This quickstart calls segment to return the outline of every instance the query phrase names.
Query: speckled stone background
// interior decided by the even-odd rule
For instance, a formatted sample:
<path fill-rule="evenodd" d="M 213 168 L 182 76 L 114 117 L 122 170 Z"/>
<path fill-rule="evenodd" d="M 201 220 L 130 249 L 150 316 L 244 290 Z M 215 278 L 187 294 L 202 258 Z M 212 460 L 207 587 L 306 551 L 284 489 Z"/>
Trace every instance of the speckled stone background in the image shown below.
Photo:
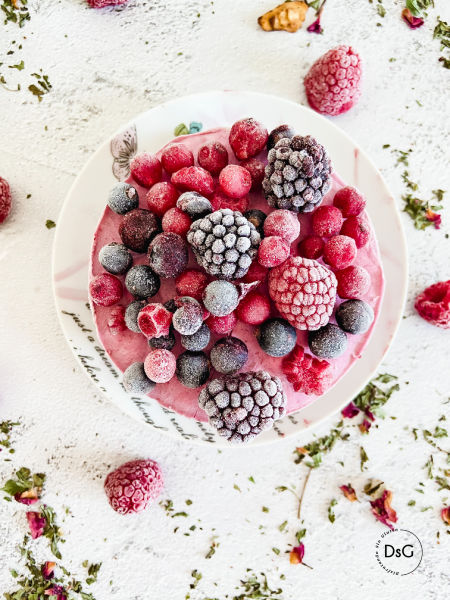
<path fill-rule="evenodd" d="M 329 0 L 323 15 L 324 35 L 263 33 L 255 19 L 275 4 L 268 0 L 245 2 L 233 0 L 131 0 L 125 7 L 94 11 L 81 0 L 30 1 L 31 21 L 21 30 L 15 24 L 0 25 L 0 62 L 10 88 L 20 81 L 23 91 L 12 93 L 0 86 L 0 175 L 11 181 L 14 203 L 12 215 L 0 230 L 1 287 L 0 336 L 1 419 L 22 420 L 15 436 L 12 463 L 0 459 L 1 482 L 22 465 L 48 473 L 45 501 L 58 511 L 66 540 L 62 562 L 82 578 L 82 560 L 103 561 L 97 584 L 90 586 L 97 600 L 183 600 L 190 591 L 192 599 L 233 597 L 248 568 L 266 572 L 273 587 L 282 586 L 285 598 L 360 599 L 420 597 L 427 600 L 449 598 L 449 539 L 438 512 L 449 501 L 450 491 L 440 491 L 422 468 L 432 452 L 437 465 L 443 467 L 442 456 L 420 438 L 415 441 L 410 429 L 433 429 L 450 405 L 449 333 L 429 326 L 414 313 L 413 298 L 425 285 L 450 278 L 450 209 L 446 199 L 441 230 L 416 231 L 407 215 L 402 216 L 410 248 L 410 290 L 401 329 L 381 370 L 399 375 L 401 387 L 386 407 L 387 416 L 364 439 L 354 427 L 349 441 L 339 443 L 320 468 L 312 472 L 304 500 L 305 560 L 314 570 L 289 564 L 287 551 L 299 527 L 294 496 L 274 490 L 279 485 L 301 486 L 307 469 L 292 462 L 296 439 L 261 448 L 223 451 L 180 443 L 135 423 L 102 397 L 77 366 L 59 328 L 52 299 L 50 268 L 53 231 L 45 228 L 46 219 L 56 219 L 73 178 L 98 145 L 136 114 L 170 98 L 201 90 L 229 88 L 268 92 L 306 103 L 301 80 L 313 61 L 333 45 L 350 42 L 362 55 L 365 73 L 364 94 L 354 110 L 333 120 L 366 150 L 385 175 L 401 208 L 404 188 L 394 154 L 381 146 L 413 151 L 410 158 L 410 177 L 419 183 L 421 197 L 428 198 L 433 188 L 449 189 L 449 72 L 439 64 L 439 42 L 431 37 L 438 15 L 450 22 L 449 0 L 437 0 L 422 29 L 412 31 L 399 19 L 403 1 L 385 0 L 386 17 L 377 16 L 376 4 L 365 0 Z M 376 562 L 374 545 L 385 528 L 371 516 L 367 502 L 349 504 L 337 487 L 349 481 L 359 490 L 370 477 L 380 478 L 392 492 L 400 526 L 417 533 L 425 549 L 422 564 L 411 576 L 398 577 L 385 573 Z M 129 459 L 148 456 L 160 461 L 167 481 L 164 496 L 189 517 L 169 518 L 158 504 L 140 516 L 124 518 L 111 511 L 101 487 L 107 471 Z M 18 543 L 27 529 L 23 506 L 0 501 L 0 593 L 15 589 L 9 568 L 19 566 Z M 42 68 L 54 88 L 39 103 L 27 90 L 32 74 Z M 363 474 L 359 469 L 359 446 L 363 443 L 370 460 Z M 338 498 L 334 525 L 327 520 L 327 507 L 332 498 Z M 50 559 L 45 540 L 33 543 L 41 559 Z M 193 568 L 204 575 L 196 589 L 189 590 Z M 204 559 L 214 535 L 220 545 L 212 559 Z M 336 415 L 316 433 L 326 434 L 337 420 Z M 6 68 L 24 59 L 23 71 Z M 8 56 L 12 41 L 23 48 Z M 288 525 L 283 533 L 278 526 L 287 519 Z M 423 481 L 423 495 L 415 491 Z"/>

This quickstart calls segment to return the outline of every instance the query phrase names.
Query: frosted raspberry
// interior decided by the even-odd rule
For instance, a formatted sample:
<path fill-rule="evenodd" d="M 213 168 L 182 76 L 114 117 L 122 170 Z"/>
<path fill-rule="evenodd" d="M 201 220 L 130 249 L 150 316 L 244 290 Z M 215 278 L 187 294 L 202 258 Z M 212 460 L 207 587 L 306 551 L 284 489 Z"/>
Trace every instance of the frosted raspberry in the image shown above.
<path fill-rule="evenodd" d="M 352 238 L 345 235 L 337 235 L 326 241 L 324 248 L 324 261 L 332 267 L 336 269 L 341 270 L 351 265 L 356 258 L 357 250 L 355 242 Z"/>
<path fill-rule="evenodd" d="M 269 275 L 269 293 L 279 312 L 296 328 L 302 330 L 315 330 L 327 324 L 332 313 L 335 304 L 337 283 L 335 275 L 328 269 L 316 261 L 298 257 L 291 257 L 278 267 L 272 269 Z"/>
<path fill-rule="evenodd" d="M 268 215 L 264 222 L 264 232 L 265 236 L 278 236 L 290 244 L 300 235 L 300 223 L 296 214 L 291 211 L 283 209 L 279 209 L 274 211 Z"/>
<path fill-rule="evenodd" d="M 142 308 L 138 315 L 137 323 L 140 330 L 147 338 L 158 338 L 169 334 L 170 327 L 172 320 L 172 313 L 167 310 L 161 303 L 150 303 Z"/>
<path fill-rule="evenodd" d="M 208 282 L 208 278 L 205 273 L 190 268 L 176 278 L 176 290 L 178 295 L 183 296 L 188 296 L 200 301 L 204 290 Z"/>
<path fill-rule="evenodd" d="M 89 289 L 92 301 L 99 306 L 107 307 L 117 303 L 121 299 L 123 292 L 123 287 L 121 281 L 113 275 L 108 273 L 103 273 L 93 278 L 89 285 Z"/>
<path fill-rule="evenodd" d="M 227 196 L 234 199 L 238 199 L 246 196 L 249 192 L 252 185 L 252 181 L 250 173 L 244 168 L 238 165 L 227 165 L 221 172 L 219 178 L 219 183 L 221 188 Z"/>
<path fill-rule="evenodd" d="M 332 371 L 330 363 L 325 360 L 320 360 L 305 353 L 304 348 L 297 344 L 290 354 L 283 359 L 282 364 L 282 369 L 288 380 L 292 385 L 295 391 L 307 394 L 322 395 L 331 386 L 332 380 Z"/>
<path fill-rule="evenodd" d="M 256 158 L 250 158 L 241 162 L 241 166 L 250 172 L 252 180 L 252 185 L 251 190 L 255 191 L 259 190 L 265 175 L 265 164 L 260 160 Z"/>
<path fill-rule="evenodd" d="M 353 265 L 335 273 L 338 283 L 337 291 L 339 296 L 344 299 L 360 299 L 368 290 L 370 286 L 370 276 L 366 269 L 360 266 Z"/>
<path fill-rule="evenodd" d="M 107 6 L 111 6 L 120 5 L 125 3 L 129 0 L 87 0 L 88 5 L 92 8 L 103 8 Z"/>
<path fill-rule="evenodd" d="M 321 257 L 323 253 L 324 243 L 321 237 L 313 235 L 304 238 L 298 245 L 298 254 L 305 258 L 313 259 L 317 259 Z"/>
<path fill-rule="evenodd" d="M 340 209 L 344 217 L 355 216 L 360 214 L 365 207 L 366 202 L 362 194 L 355 188 L 349 186 L 340 189 L 334 196 L 333 205 Z"/>
<path fill-rule="evenodd" d="M 258 251 L 258 263 L 265 267 L 272 268 L 282 264 L 288 257 L 290 253 L 290 246 L 285 240 L 278 236 L 270 236 L 262 239 Z"/>
<path fill-rule="evenodd" d="M 168 350 L 164 349 L 154 349 L 146 357 L 144 363 L 144 369 L 148 378 L 156 383 L 165 383 L 171 380 L 176 371 L 176 359 L 174 354 Z"/>
<path fill-rule="evenodd" d="M 192 166 L 188 167 L 185 167 L 178 171 L 172 175 L 171 181 L 181 192 L 190 191 L 194 191 L 204 196 L 211 196 L 214 191 L 214 181 L 210 173 L 201 167 Z"/>
<path fill-rule="evenodd" d="M 439 282 L 432 285 L 425 289 L 422 293 L 417 296 L 415 303 L 415 308 L 421 317 L 436 326 L 447 329 L 450 328 L 450 280 Z"/>
<path fill-rule="evenodd" d="M 134 157 L 130 164 L 131 175 L 138 183 L 146 187 L 150 187 L 161 180 L 162 174 L 162 167 L 159 159 L 155 156 L 148 153 L 144 153 Z"/>
<path fill-rule="evenodd" d="M 261 282 L 265 280 L 268 274 L 269 270 L 268 268 L 261 265 L 256 261 L 253 261 L 248 271 L 242 280 L 245 283 L 252 283 L 257 281 Z"/>
<path fill-rule="evenodd" d="M 342 45 L 330 50 L 313 64 L 305 78 L 304 82 L 307 98 L 311 107 L 318 112 L 330 115 L 338 115 L 349 110 L 358 100 L 361 93 L 360 89 L 362 68 L 359 55 L 349 46 Z"/>
<path fill-rule="evenodd" d="M 206 321 L 206 325 L 207 324 L 211 332 L 220 335 L 225 335 L 231 332 L 235 327 L 237 322 L 237 318 L 234 311 L 229 314 L 225 316 L 221 317 L 211 315 Z"/>
<path fill-rule="evenodd" d="M 7 181 L 0 177 L 0 224 L 4 222 L 8 216 L 10 212 L 11 208 L 11 196 L 10 187 Z"/>
<path fill-rule="evenodd" d="M 184 212 L 178 208 L 175 207 L 168 210 L 164 215 L 162 219 L 162 228 L 164 232 L 170 232 L 175 233 L 183 237 L 185 237 L 192 223 L 192 219 Z"/>
<path fill-rule="evenodd" d="M 251 291 L 241 301 L 236 310 L 236 314 L 239 320 L 250 325 L 259 325 L 269 317 L 271 308 L 269 299 L 264 295 L 256 291 Z"/>
<path fill-rule="evenodd" d="M 190 149 L 186 145 L 179 143 L 181 144 L 172 144 L 163 150 L 161 157 L 162 166 L 170 175 L 186 167 L 194 166 L 194 156 Z"/>
<path fill-rule="evenodd" d="M 343 223 L 343 217 L 341 211 L 334 206 L 319 206 L 312 215 L 312 227 L 315 235 L 323 237 L 330 237 L 339 234 Z"/>
<path fill-rule="evenodd" d="M 362 248 L 367 244 L 370 238 L 370 228 L 367 219 L 364 215 L 359 215 L 357 216 L 350 216 L 344 223 L 341 230 L 341 234 L 353 238 L 357 248 Z"/>
<path fill-rule="evenodd" d="M 175 187 L 171 184 L 167 182 L 158 182 L 147 192 L 146 199 L 149 210 L 156 214 L 157 216 L 161 217 L 170 209 L 176 206 L 176 204 L 179 194 Z"/>
<path fill-rule="evenodd" d="M 233 211 L 238 211 L 244 213 L 248 209 L 249 205 L 249 197 L 247 196 L 238 199 L 234 199 L 227 196 L 221 189 L 217 189 L 214 193 L 211 200 L 211 203 L 214 211 L 221 209 L 229 208 Z"/>
<path fill-rule="evenodd" d="M 252 118 L 245 118 L 234 123 L 230 131 L 229 140 L 231 146 L 236 156 L 240 161 L 255 156 L 264 149 L 268 139 L 268 130 L 260 123 Z"/>
<path fill-rule="evenodd" d="M 106 495 L 110 504 L 114 510 L 120 514 L 128 514 L 141 512 L 154 500 L 158 497 L 164 487 L 162 472 L 157 462 L 147 459 L 148 460 L 141 459 L 128 462 L 122 465 L 117 469 L 107 475 L 104 485 Z"/>
<path fill-rule="evenodd" d="M 114 336 L 126 330 L 127 326 L 125 322 L 125 306 L 117 306 L 112 308 L 107 321 L 107 325 L 110 332 Z"/>
<path fill-rule="evenodd" d="M 205 144 L 199 149 L 197 157 L 199 165 L 214 175 L 218 175 L 225 166 L 228 165 L 228 151 L 223 144 L 216 142 L 210 142 Z"/>

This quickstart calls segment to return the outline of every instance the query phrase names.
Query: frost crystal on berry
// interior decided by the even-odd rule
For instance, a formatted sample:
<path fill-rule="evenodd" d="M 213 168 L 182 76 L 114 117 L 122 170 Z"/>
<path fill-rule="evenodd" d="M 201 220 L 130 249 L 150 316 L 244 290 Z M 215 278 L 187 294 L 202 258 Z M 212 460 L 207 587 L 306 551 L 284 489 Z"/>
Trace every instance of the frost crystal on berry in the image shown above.
<path fill-rule="evenodd" d="M 114 471 L 108 474 L 105 481 L 104 487 L 109 502 L 113 509 L 120 514 L 127 514 L 140 512 L 144 510 L 150 502 L 158 497 L 163 488 L 163 479 L 160 467 L 154 460 L 134 460 L 124 464 Z"/>

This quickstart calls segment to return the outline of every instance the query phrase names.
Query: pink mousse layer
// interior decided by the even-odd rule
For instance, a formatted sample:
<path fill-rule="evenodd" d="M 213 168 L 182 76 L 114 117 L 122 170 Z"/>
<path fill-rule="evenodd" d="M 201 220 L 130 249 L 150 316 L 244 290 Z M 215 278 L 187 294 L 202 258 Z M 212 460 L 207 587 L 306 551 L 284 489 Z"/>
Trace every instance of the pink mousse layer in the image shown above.
<path fill-rule="evenodd" d="M 383 294 L 384 284 L 383 274 L 377 241 L 371 224 L 371 238 L 368 244 L 359 250 L 354 264 L 362 266 L 368 271 L 371 277 L 370 289 L 363 299 L 371 305 L 375 314 L 374 322 L 370 330 L 362 335 L 348 335 L 348 346 L 345 354 L 331 362 L 333 370 L 333 385 L 342 377 L 361 355 L 368 342 L 379 312 Z M 149 350 L 146 338 L 142 335 L 127 330 L 119 335 L 112 335 L 107 324 L 112 307 L 102 307 L 91 304 L 99 337 L 106 351 L 113 362 L 122 372 L 132 363 L 138 361 L 143 362 Z M 249 351 L 249 359 L 244 369 L 247 371 L 265 369 L 281 378 L 287 397 L 287 412 L 291 413 L 304 407 L 317 399 L 317 396 L 295 392 L 281 370 L 282 359 L 273 358 L 263 353 L 256 340 L 254 327 L 238 322 L 232 334 L 245 342 Z M 183 415 L 202 421 L 207 421 L 207 416 L 198 406 L 197 400 L 200 389 L 190 389 L 185 387 L 174 377 L 169 383 L 156 386 L 149 395 L 163 405 Z M 116 214 L 106 207 L 94 236 L 91 258 L 91 277 L 104 272 L 97 258 L 100 250 L 104 245 L 113 242 L 121 243 L 118 228 L 122 217 Z M 196 156 L 198 150 L 206 141 L 218 140 L 228 148 L 231 163 L 237 163 L 228 141 L 229 129 L 216 129 L 201 133 L 176 138 L 175 142 L 182 142 L 188 146 Z M 158 294 L 150 300 L 153 302 L 163 302 L 176 295 L 174 280 L 162 280 L 161 288 Z M 250 207 L 260 209 L 267 213 L 271 212 L 262 192 L 250 194 Z M 323 200 L 324 205 L 331 204 L 336 191 L 346 185 L 337 174 L 332 174 L 332 188 Z M 294 249 L 300 239 L 311 233 L 311 213 L 300 216 L 301 228 L 299 239 L 292 244 Z M 139 185 L 130 177 L 128 181 L 138 189 L 141 208 L 148 208 L 145 199 L 147 190 Z M 299 331 L 297 336 L 299 344 L 308 349 L 306 332 Z M 146 264 L 146 255 L 133 253 L 134 264 Z M 124 287 L 125 292 L 120 304 L 126 306 L 134 300 Z M 191 252 L 189 266 L 200 268 Z M 183 350 L 178 342 L 173 351 L 177 357 Z M 207 352 L 219 336 L 212 336 Z M 267 293 L 267 288 L 264 283 L 259 289 Z M 273 308 L 273 316 L 277 315 L 277 311 Z M 338 297 L 336 308 L 341 302 Z M 259 158 L 267 160 L 263 154 Z M 157 153 L 159 157 L 163 149 Z M 165 174 L 164 179 L 170 180 Z M 217 376 L 213 371 L 212 377 Z"/>

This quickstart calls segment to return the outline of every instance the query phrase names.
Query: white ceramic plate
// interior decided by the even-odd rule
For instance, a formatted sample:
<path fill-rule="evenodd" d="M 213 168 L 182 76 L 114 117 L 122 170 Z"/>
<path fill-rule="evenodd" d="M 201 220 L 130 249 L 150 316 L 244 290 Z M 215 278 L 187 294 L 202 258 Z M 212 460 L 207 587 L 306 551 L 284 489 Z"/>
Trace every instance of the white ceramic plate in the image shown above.
<path fill-rule="evenodd" d="M 106 141 L 89 160 L 69 191 L 58 220 L 53 257 L 53 278 L 56 307 L 64 334 L 81 366 L 104 394 L 137 420 L 179 438 L 230 447 L 228 443 L 205 424 L 177 414 L 149 398 L 130 398 L 121 386 L 121 375 L 111 362 L 98 340 L 88 302 L 87 290 L 89 258 L 93 236 L 109 191 L 117 179 L 125 179 L 129 173 L 129 159 L 137 151 L 156 151 L 173 138 L 174 127 L 180 123 L 201 122 L 204 130 L 216 127 L 229 127 L 237 120 L 250 115 L 264 123 L 270 129 L 287 122 L 300 132 L 313 135 L 327 148 L 336 171 L 348 184 L 358 187 L 366 197 L 368 210 L 377 234 L 386 283 L 386 291 L 373 334 L 362 356 L 331 390 L 303 409 L 280 420 L 272 430 L 263 433 L 252 444 L 262 444 L 309 430 L 327 417 L 343 408 L 362 388 L 375 372 L 393 339 L 402 315 L 407 285 L 407 258 L 405 240 L 395 203 L 381 175 L 371 161 L 349 137 L 328 120 L 307 108 L 282 98 L 249 92 L 209 92 L 170 101 L 138 116 L 111 140 Z"/>

